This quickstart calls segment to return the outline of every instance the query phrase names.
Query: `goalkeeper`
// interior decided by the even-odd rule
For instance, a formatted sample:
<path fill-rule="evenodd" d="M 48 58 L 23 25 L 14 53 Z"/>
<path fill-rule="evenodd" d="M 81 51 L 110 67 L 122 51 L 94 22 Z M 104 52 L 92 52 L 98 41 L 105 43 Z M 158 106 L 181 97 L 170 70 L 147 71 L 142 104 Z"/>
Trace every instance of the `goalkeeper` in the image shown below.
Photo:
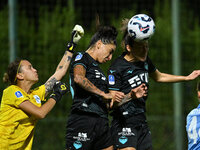
<path fill-rule="evenodd" d="M 35 89 L 31 90 L 31 87 L 38 81 L 38 77 L 37 70 L 33 68 L 33 67 L 29 61 L 23 59 L 12 62 L 8 67 L 7 73 L 4 74 L 4 81 L 11 84 L 4 90 L 1 102 L 0 113 L 0 150 L 16 149 L 31 150 L 33 141 L 34 133 L 35 126 L 38 120 L 44 118 L 49 113 L 56 103 L 60 101 L 62 96 L 66 93 L 68 89 L 65 84 L 59 81 L 66 73 L 70 63 L 73 54 L 74 48 L 79 40 L 83 36 L 84 32 L 80 25 L 76 25 L 72 32 L 72 37 L 70 42 L 68 43 L 66 52 L 59 63 L 55 72 L 47 81 L 44 85 L 42 85 Z M 47 101 L 42 106 L 41 101 L 45 101 L 45 97 L 52 93 Z"/>

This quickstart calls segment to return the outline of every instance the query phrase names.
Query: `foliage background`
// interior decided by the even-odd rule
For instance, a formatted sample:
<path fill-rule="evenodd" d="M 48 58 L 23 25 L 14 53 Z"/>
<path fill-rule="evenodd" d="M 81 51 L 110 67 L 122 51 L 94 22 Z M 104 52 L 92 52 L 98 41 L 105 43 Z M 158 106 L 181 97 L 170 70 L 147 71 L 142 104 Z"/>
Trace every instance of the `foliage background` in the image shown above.
<path fill-rule="evenodd" d="M 66 45 L 70 38 L 70 32 L 75 24 L 81 24 L 85 30 L 84 38 L 80 41 L 76 49 L 78 51 L 86 50 L 91 37 L 95 31 L 95 13 L 98 13 L 102 24 L 109 24 L 113 25 L 119 29 L 122 18 L 129 18 L 138 13 L 145 13 L 149 15 L 154 19 L 156 26 L 156 31 L 154 36 L 149 40 L 150 48 L 149 55 L 155 65 L 161 72 L 172 73 L 172 39 L 173 33 L 172 29 L 171 4 L 171 0 L 133 1 L 128 0 L 104 1 L 100 2 L 92 0 L 86 0 L 84 4 L 79 0 L 75 1 L 75 11 L 71 11 L 67 2 L 63 0 L 55 1 L 51 0 L 43 2 L 27 2 L 19 0 L 17 11 L 17 34 L 18 39 L 17 43 L 18 57 L 28 59 L 38 71 L 40 80 L 35 86 L 45 83 L 46 81 L 55 70 L 57 65 L 65 51 Z M 175 149 L 173 126 L 175 120 L 173 120 L 173 88 L 172 84 L 160 84 L 150 80 L 150 94 L 147 103 L 147 115 L 150 128 L 152 133 L 154 150 L 158 150 L 162 149 L 169 150 Z M 182 75 L 188 75 L 195 69 L 200 69 L 200 63 L 199 58 L 200 54 L 200 29 L 199 18 L 197 11 L 200 5 L 198 1 L 192 1 L 182 0 L 180 7 L 181 63 Z M 70 93 L 62 98 L 63 99 L 44 120 L 39 121 L 37 127 L 34 141 L 33 150 L 53 150 L 64 149 L 65 141 L 65 127 L 68 115 L 70 111 L 70 106 L 72 101 Z M 6 71 L 9 60 L 8 21 L 8 8 L 7 1 L 3 0 L 0 4 L 0 65 L 1 72 L 0 76 L 1 80 Z M 195 89 L 196 81 L 190 81 L 192 82 L 182 83 L 183 93 L 183 109 L 184 127 L 185 125 L 185 118 L 188 112 L 198 105 Z M 122 36 L 119 30 L 118 43 L 118 48 L 114 55 L 114 58 L 121 54 L 122 50 L 120 46 Z M 0 96 L 2 96 L 3 89 L 7 86 L 0 80 Z M 102 69 L 106 72 L 111 62 L 102 65 Z M 187 150 L 187 136 L 184 131 L 184 146 Z M 68 75 L 62 80 L 68 82 Z M 37 12 L 32 13 L 35 9 L 33 6 L 37 7 Z M 89 12 L 86 10 L 92 7 Z"/>

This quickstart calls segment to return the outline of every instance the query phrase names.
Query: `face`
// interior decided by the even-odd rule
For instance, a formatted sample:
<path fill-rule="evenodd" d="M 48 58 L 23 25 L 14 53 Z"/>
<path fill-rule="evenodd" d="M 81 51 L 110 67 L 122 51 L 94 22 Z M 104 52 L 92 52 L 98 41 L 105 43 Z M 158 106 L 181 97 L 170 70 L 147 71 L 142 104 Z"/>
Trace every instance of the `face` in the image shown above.
<path fill-rule="evenodd" d="M 106 63 L 106 62 L 111 60 L 112 58 L 112 56 L 116 48 L 116 45 L 114 44 L 103 44 L 101 41 L 99 45 L 97 46 L 100 46 L 96 49 L 98 49 L 97 54 L 98 52 L 97 57 L 98 55 L 97 60 L 99 63 Z"/>
<path fill-rule="evenodd" d="M 141 61 L 145 61 L 147 57 L 149 48 L 148 41 L 138 42 L 134 41 L 133 48 L 131 48 L 131 53 L 132 53 L 134 57 L 137 57 L 135 58 Z"/>
<path fill-rule="evenodd" d="M 30 81 L 34 83 L 35 83 L 37 82 L 39 78 L 38 77 L 37 70 L 33 68 L 32 64 L 28 61 L 26 60 L 22 60 L 21 62 L 21 66 L 20 73 L 18 73 L 18 78 L 23 80 Z"/>

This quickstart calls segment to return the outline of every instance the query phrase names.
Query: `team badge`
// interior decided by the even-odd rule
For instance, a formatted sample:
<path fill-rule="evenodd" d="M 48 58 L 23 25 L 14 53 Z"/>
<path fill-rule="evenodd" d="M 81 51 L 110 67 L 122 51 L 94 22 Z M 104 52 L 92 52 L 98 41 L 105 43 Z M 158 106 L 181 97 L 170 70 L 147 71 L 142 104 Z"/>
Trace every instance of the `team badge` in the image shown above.
<path fill-rule="evenodd" d="M 79 141 L 75 141 L 73 144 L 73 146 L 77 149 L 78 149 L 82 147 L 82 143 Z"/>
<path fill-rule="evenodd" d="M 15 94 L 17 98 L 19 98 L 23 97 L 23 95 L 20 91 L 16 91 Z"/>
<path fill-rule="evenodd" d="M 125 144 L 128 140 L 128 138 L 124 136 L 122 136 L 119 138 L 119 142 L 122 144 Z"/>
<path fill-rule="evenodd" d="M 33 96 L 38 104 L 41 103 L 40 97 L 37 95 L 35 95 Z"/>
<path fill-rule="evenodd" d="M 112 75 L 110 75 L 108 76 L 109 82 L 110 85 L 114 85 L 115 83 L 115 77 Z"/>
<path fill-rule="evenodd" d="M 77 61 L 81 59 L 83 55 L 80 53 L 76 56 L 75 61 Z"/>

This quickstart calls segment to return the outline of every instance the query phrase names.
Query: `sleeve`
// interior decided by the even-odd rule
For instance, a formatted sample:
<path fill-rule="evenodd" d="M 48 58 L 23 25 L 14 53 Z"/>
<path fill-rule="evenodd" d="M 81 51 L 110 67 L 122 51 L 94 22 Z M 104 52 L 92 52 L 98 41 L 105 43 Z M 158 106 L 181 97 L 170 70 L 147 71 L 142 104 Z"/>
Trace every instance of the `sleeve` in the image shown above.
<path fill-rule="evenodd" d="M 149 57 L 147 57 L 148 68 L 148 72 L 151 73 L 155 72 L 156 70 L 156 68 Z"/>
<path fill-rule="evenodd" d="M 73 66 L 71 67 L 75 67 L 77 65 L 82 65 L 86 70 L 87 68 L 87 61 L 85 57 L 86 56 L 82 54 L 84 53 L 79 53 L 75 56 L 74 60 L 71 65 Z"/>
<path fill-rule="evenodd" d="M 119 91 L 121 86 L 121 79 L 120 72 L 113 66 L 111 66 L 108 71 L 108 89 L 111 90 Z"/>
<path fill-rule="evenodd" d="M 39 96 L 41 101 L 46 101 L 45 96 L 45 85 L 43 85 L 39 86 L 39 87 L 34 89 L 32 92 L 32 94 L 37 95 Z"/>
<path fill-rule="evenodd" d="M 6 94 L 5 94 L 7 98 L 5 99 L 7 99 L 6 103 L 9 105 L 14 105 L 15 107 L 19 108 L 19 105 L 24 101 L 29 99 L 26 94 L 21 91 L 20 90 L 16 88 L 12 88 L 9 92 L 8 90 Z"/>

